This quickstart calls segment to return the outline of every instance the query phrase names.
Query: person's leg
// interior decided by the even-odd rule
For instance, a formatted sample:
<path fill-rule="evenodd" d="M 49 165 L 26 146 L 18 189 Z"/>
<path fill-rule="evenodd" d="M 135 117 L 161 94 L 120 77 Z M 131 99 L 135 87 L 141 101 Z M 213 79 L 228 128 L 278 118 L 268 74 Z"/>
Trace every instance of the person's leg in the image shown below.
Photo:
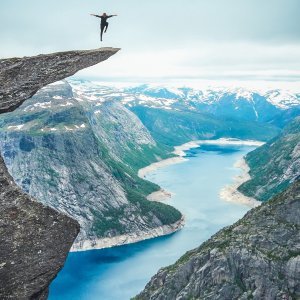
<path fill-rule="evenodd" d="M 101 40 L 102 42 L 103 33 L 105 26 L 101 25 L 100 41 Z"/>
<path fill-rule="evenodd" d="M 108 21 L 105 25 L 105 32 L 106 32 L 109 24 Z"/>

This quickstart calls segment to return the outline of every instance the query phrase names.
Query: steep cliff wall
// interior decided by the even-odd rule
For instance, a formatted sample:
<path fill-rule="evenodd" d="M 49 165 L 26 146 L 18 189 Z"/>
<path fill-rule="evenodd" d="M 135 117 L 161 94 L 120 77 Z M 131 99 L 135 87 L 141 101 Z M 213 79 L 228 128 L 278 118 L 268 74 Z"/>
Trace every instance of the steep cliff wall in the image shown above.
<path fill-rule="evenodd" d="M 0 158 L 0 299 L 46 299 L 48 292 L 48 286 L 57 273 L 62 267 L 68 252 L 79 230 L 79 224 L 69 217 L 39 203 L 30 197 L 19 188 L 9 174 L 2 158 Z M 12 111 L 44 85 L 51 83 L 73 74 L 79 70 L 98 63 L 116 53 L 119 49 L 99 49 L 90 51 L 72 51 L 32 57 L 5 59 L 0 61 L 0 113 Z"/>
<path fill-rule="evenodd" d="M 296 179 L 300 177 L 300 117 L 296 117 L 294 121 L 285 127 L 282 133 L 262 146 L 251 152 L 245 157 L 245 159 L 250 168 L 250 173 L 251 179 L 240 186 L 238 190 L 250 197 L 253 197 L 261 201 L 267 201 L 273 196 L 282 191 L 292 184 Z"/>
<path fill-rule="evenodd" d="M 47 86 L 13 112 L 0 118 L 0 148 L 10 172 L 20 187 L 41 202 L 73 217 L 80 223 L 81 230 L 72 249 L 99 248 L 141 240 L 175 231 L 180 227 L 176 222 L 180 221 L 181 215 L 177 210 L 164 204 L 147 201 L 144 197 L 159 187 L 138 177 L 136 170 L 167 154 L 161 150 L 138 118 L 119 102 L 112 99 L 102 100 L 101 96 L 89 97 L 89 90 L 84 93 L 75 93 L 67 82 L 61 81 Z"/>

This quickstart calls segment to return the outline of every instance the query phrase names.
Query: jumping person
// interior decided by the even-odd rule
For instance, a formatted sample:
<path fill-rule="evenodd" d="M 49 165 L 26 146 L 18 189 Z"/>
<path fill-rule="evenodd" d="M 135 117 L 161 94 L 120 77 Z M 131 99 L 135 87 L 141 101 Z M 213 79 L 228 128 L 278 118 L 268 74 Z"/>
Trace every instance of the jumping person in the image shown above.
<path fill-rule="evenodd" d="M 90 14 L 93 16 L 97 17 L 101 19 L 100 30 L 101 28 L 100 38 L 102 42 L 103 31 L 104 32 L 106 32 L 109 24 L 107 21 L 107 19 L 118 15 L 108 15 L 105 13 L 104 13 L 100 16 L 101 15 Z"/>

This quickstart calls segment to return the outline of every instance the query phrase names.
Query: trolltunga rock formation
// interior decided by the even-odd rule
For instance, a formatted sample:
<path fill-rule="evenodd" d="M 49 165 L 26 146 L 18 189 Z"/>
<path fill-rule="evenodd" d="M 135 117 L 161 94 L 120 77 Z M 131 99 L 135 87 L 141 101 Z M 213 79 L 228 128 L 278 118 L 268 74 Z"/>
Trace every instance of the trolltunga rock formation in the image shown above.
<path fill-rule="evenodd" d="M 63 265 L 69 250 L 79 231 L 79 225 L 75 220 L 51 208 L 45 206 L 33 199 L 18 187 L 9 173 L 2 158 L 0 156 L 0 299 L 47 299 L 49 285 Z M 116 53 L 119 49 L 107 48 L 94 49 L 96 50 L 78 51 L 71 51 L 31 57 L 4 59 L 0 61 L 0 113 L 10 112 L 17 108 L 27 99 L 34 95 L 38 90 L 44 86 L 72 75 L 82 69 L 96 64 L 105 60 Z"/>

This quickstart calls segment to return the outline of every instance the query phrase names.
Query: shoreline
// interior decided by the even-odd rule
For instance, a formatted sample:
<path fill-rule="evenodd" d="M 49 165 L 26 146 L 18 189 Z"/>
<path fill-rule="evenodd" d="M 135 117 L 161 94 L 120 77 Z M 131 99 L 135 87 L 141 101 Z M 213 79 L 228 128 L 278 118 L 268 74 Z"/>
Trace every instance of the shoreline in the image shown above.
<path fill-rule="evenodd" d="M 171 198 L 173 194 L 173 193 L 170 192 L 164 189 L 161 189 L 157 191 L 150 194 L 145 198 L 150 201 L 155 201 L 160 202 L 165 201 Z"/>
<path fill-rule="evenodd" d="M 139 169 L 138 174 L 139 177 L 143 179 L 150 173 L 155 171 L 161 168 L 175 164 L 182 163 L 188 160 L 189 159 L 185 158 L 186 153 L 183 151 L 187 151 L 193 148 L 197 148 L 200 145 L 195 142 L 192 141 L 178 146 L 174 146 L 174 151 L 173 149 L 172 154 L 176 155 L 176 156 L 169 158 L 156 162 L 153 163 L 143 168 Z M 161 189 L 150 194 L 146 197 L 149 201 L 153 201 L 162 202 L 167 200 L 171 198 L 172 197 L 172 193 L 166 190 L 161 188 Z"/>
<path fill-rule="evenodd" d="M 143 179 L 150 173 L 155 171 L 161 168 L 175 164 L 181 163 L 187 161 L 186 155 L 185 151 L 195 148 L 197 148 L 203 144 L 210 145 L 235 145 L 256 146 L 260 146 L 264 144 L 264 142 L 257 141 L 253 140 L 243 140 L 228 138 L 222 138 L 214 140 L 197 140 L 188 142 L 178 146 L 174 146 L 174 150 L 172 153 L 177 156 L 169 158 L 150 164 L 150 165 L 140 169 L 138 172 L 138 176 Z M 155 201 L 162 202 L 172 197 L 172 193 L 163 189 L 161 189 L 148 195 L 147 199 L 151 201 Z M 244 199 L 239 203 L 244 204 L 249 202 Z M 248 178 L 244 181 L 239 184 L 239 185 L 248 180 Z M 235 199 L 238 199 L 237 195 L 235 195 Z M 235 194 L 239 193 L 237 190 Z M 226 199 L 230 196 L 228 195 Z M 241 200 L 243 198 L 240 196 Z M 246 172 L 248 173 L 248 169 Z M 233 191 L 231 194 L 233 195 Z"/>
<path fill-rule="evenodd" d="M 138 174 L 139 177 L 143 179 L 150 173 L 157 170 L 158 169 L 171 165 L 179 163 L 181 163 L 187 160 L 187 159 L 181 156 L 177 156 L 169 158 L 150 164 L 150 165 L 143 168 L 139 169 Z"/>
<path fill-rule="evenodd" d="M 251 179 L 251 175 L 250 177 L 249 172 L 250 169 L 245 159 L 243 158 L 239 160 L 234 164 L 234 168 L 238 168 L 242 170 L 242 173 L 238 175 L 233 178 L 234 179 L 233 183 L 229 184 L 222 188 L 219 194 L 220 198 L 225 201 L 235 203 L 242 204 L 252 208 L 254 208 L 259 206 L 263 203 L 253 198 L 249 197 L 245 195 L 238 191 L 238 187 L 243 183 Z"/>
<path fill-rule="evenodd" d="M 139 169 L 138 174 L 139 177 L 144 179 L 148 174 L 159 169 L 170 165 L 179 163 L 183 162 L 187 160 L 185 151 L 195 148 L 197 148 L 203 144 L 220 145 L 235 145 L 256 146 L 260 146 L 264 144 L 264 142 L 257 141 L 251 140 L 242 140 L 226 138 L 221 138 L 214 140 L 197 140 L 188 142 L 178 146 L 174 146 L 174 150 L 172 153 L 177 156 L 169 158 L 161 160 L 162 161 L 155 162 L 143 168 Z"/>
<path fill-rule="evenodd" d="M 172 234 L 183 228 L 185 222 L 184 215 L 182 218 L 173 224 L 165 225 L 145 231 L 143 231 L 112 237 L 81 241 L 73 244 L 70 252 L 77 252 L 109 248 L 129 244 L 140 242 L 149 239 Z M 191 141 L 175 147 L 173 153 L 175 156 L 151 164 L 143 168 L 138 171 L 138 176 L 143 179 L 150 173 L 167 166 L 184 162 L 188 160 L 185 152 L 193 148 L 198 148 L 201 144 L 222 145 L 236 145 L 259 146 L 265 143 L 251 140 L 242 140 L 221 138 L 216 140 L 201 140 Z M 249 179 L 250 179 L 249 168 L 244 159 L 243 159 L 235 163 L 235 167 L 241 168 L 244 172 L 236 177 L 233 184 L 225 186 L 220 192 L 220 198 L 226 201 L 233 202 L 251 207 L 255 207 L 261 204 L 261 202 L 243 195 L 243 194 L 237 191 L 238 186 Z M 146 198 L 150 201 L 154 201 L 161 202 L 171 198 L 173 194 L 165 189 L 161 189 L 150 194 Z"/>
<path fill-rule="evenodd" d="M 184 150 L 185 151 L 187 151 L 193 148 L 196 148 L 203 144 L 214 145 L 235 145 L 256 146 L 261 146 L 265 143 L 264 142 L 252 140 L 242 140 L 231 138 L 218 138 L 220 139 L 212 140 L 197 140 L 186 143 L 179 146 L 174 147 L 175 151 L 172 152 L 180 156 L 185 156 Z"/>
<path fill-rule="evenodd" d="M 257 147 L 262 146 L 264 142 L 252 140 L 243 140 L 228 138 L 222 138 L 214 140 L 201 140 L 191 141 L 175 147 L 172 153 L 177 156 L 169 158 L 153 163 L 148 166 L 143 168 L 138 171 L 138 176 L 144 180 L 148 174 L 157 170 L 164 167 L 184 162 L 188 160 L 185 152 L 191 149 L 196 148 L 202 145 L 234 145 L 257 146 Z M 224 200 L 238 203 L 252 207 L 256 207 L 262 203 L 253 198 L 248 197 L 239 192 L 237 189 L 241 184 L 250 179 L 249 168 L 245 160 L 243 165 L 239 166 L 239 162 L 236 162 L 235 167 L 242 169 L 244 172 L 243 174 L 236 177 L 233 184 L 225 186 L 220 192 L 220 198 Z M 167 200 L 172 197 L 172 193 L 163 189 L 161 189 L 148 195 L 147 198 L 150 201 L 155 201 L 162 202 Z"/>
<path fill-rule="evenodd" d="M 70 251 L 71 252 L 79 252 L 91 250 L 97 250 L 130 244 L 131 244 L 158 237 L 165 236 L 169 235 L 178 231 L 184 227 L 185 219 L 183 215 L 182 218 L 173 224 L 160 226 L 146 231 L 141 231 L 136 233 L 126 234 L 118 236 L 99 239 L 91 240 L 87 240 L 81 241 L 77 243 L 74 243 Z"/>

